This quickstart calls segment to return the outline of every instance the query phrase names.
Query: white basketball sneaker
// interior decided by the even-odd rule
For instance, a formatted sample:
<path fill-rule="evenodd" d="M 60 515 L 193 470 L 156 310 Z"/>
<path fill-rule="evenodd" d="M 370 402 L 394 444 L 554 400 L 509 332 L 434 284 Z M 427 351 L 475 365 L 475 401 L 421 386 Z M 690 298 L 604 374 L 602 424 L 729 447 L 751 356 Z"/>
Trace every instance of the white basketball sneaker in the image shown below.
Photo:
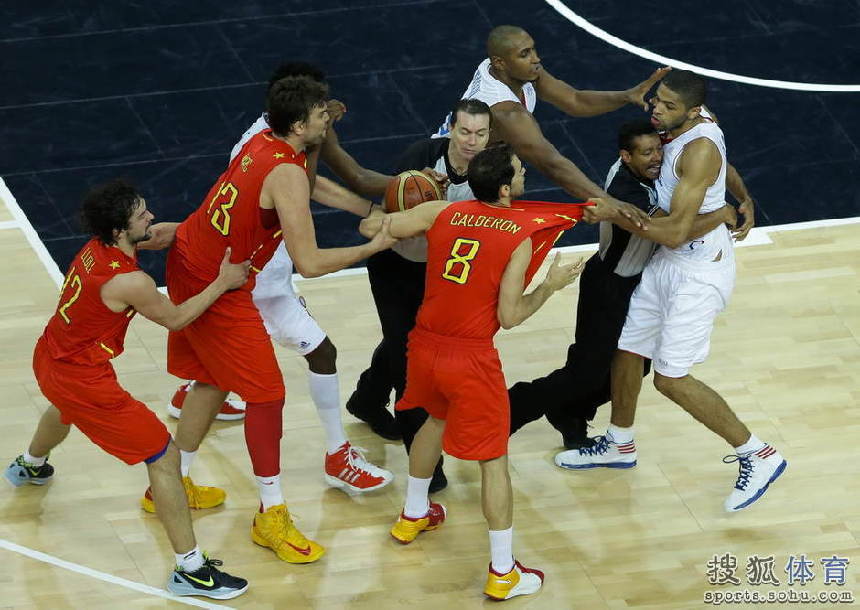
<path fill-rule="evenodd" d="M 613 441 L 610 436 L 599 436 L 594 438 L 595 444 L 591 447 L 586 447 L 564 451 L 557 454 L 554 459 L 556 465 L 562 468 L 571 469 L 587 469 L 599 467 L 614 468 L 631 468 L 637 465 L 637 454 L 634 441 L 618 444 Z"/>
<path fill-rule="evenodd" d="M 724 505 L 727 512 L 736 512 L 749 506 L 761 497 L 767 490 L 770 484 L 782 475 L 787 465 L 786 460 L 773 448 L 766 443 L 764 447 L 755 452 L 742 456 L 734 455 L 723 457 L 725 463 L 739 462 L 739 474 L 733 490 Z"/>

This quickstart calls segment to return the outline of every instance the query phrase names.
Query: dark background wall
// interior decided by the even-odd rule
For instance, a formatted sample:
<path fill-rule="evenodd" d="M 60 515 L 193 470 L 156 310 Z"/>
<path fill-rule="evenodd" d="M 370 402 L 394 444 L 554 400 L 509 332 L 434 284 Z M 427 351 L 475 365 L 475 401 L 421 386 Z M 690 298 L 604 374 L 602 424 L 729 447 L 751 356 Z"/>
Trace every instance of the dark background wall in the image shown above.
<path fill-rule="evenodd" d="M 333 95 L 347 103 L 349 112 L 336 128 L 345 147 L 366 166 L 387 171 L 404 146 L 433 132 L 485 56 L 484 41 L 491 26 L 507 23 L 521 25 L 534 36 L 547 69 L 581 89 L 621 89 L 644 79 L 657 65 L 621 51 L 575 27 L 542 1 L 429 0 L 249 0 L 239 3 L 204 0 L 182 3 L 159 0 L 108 3 L 80 0 L 6 1 L 0 30 L 1 133 L 0 173 L 62 269 L 84 241 L 74 216 L 82 193 L 90 185 L 121 174 L 137 182 L 160 220 L 180 220 L 195 208 L 223 168 L 232 144 L 262 109 L 265 80 L 282 59 L 305 59 L 319 64 L 329 75 Z M 569 0 L 569 6 L 596 25 L 629 42 L 675 59 L 736 74 L 787 81 L 860 84 L 860 2 L 736 0 L 707 4 L 687 2 L 622 2 L 618 0 Z M 857 93 L 814 93 L 765 88 L 714 80 L 710 100 L 726 133 L 729 155 L 757 199 L 760 225 L 860 215 L 860 123 Z M 549 140 L 599 183 L 616 155 L 615 132 L 619 123 L 642 113 L 631 107 L 593 119 L 573 119 L 539 103 L 536 114 Z M 355 220 L 344 213 L 315 207 L 318 240 L 325 246 L 356 243 Z M 532 198 L 565 200 L 564 194 L 534 170 L 527 180 Z M 566 243 L 587 243 L 597 239 L 592 227 L 581 226 L 568 234 Z M 160 280 L 162 257 L 145 255 L 145 264 Z"/>

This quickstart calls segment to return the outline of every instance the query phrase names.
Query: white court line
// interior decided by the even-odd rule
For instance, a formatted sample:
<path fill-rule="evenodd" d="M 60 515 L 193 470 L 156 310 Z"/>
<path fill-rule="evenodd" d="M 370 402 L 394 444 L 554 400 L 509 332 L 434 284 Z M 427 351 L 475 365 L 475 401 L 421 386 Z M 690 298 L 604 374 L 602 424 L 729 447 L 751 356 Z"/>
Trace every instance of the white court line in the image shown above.
<path fill-rule="evenodd" d="M 156 596 L 186 605 L 213 610 L 233 610 L 232 607 L 217 604 L 188 597 L 177 597 L 164 590 L 135 582 L 54 557 L 50 555 L 11 542 L 0 538 L 0 547 L 12 552 L 80 574 L 146 594 Z"/>
<path fill-rule="evenodd" d="M 36 254 L 45 267 L 47 271 L 58 287 L 62 285 L 64 277 L 57 264 L 53 259 L 42 241 L 7 186 L 4 180 L 0 177 L 0 199 L 4 200 L 9 210 Z"/>
<path fill-rule="evenodd" d="M 16 220 L 12 220 L 10 221 L 4 221 L 0 222 L 0 230 L 11 229 L 16 228 L 20 228 L 20 223 Z"/>
<path fill-rule="evenodd" d="M 592 24 L 569 8 L 562 0 L 545 0 L 554 10 L 577 26 L 594 36 L 618 48 L 648 60 L 676 68 L 688 70 L 713 78 L 772 88 L 805 91 L 838 92 L 860 92 L 860 85 L 805 83 L 749 77 L 701 67 L 660 55 L 636 46 L 621 39 Z"/>

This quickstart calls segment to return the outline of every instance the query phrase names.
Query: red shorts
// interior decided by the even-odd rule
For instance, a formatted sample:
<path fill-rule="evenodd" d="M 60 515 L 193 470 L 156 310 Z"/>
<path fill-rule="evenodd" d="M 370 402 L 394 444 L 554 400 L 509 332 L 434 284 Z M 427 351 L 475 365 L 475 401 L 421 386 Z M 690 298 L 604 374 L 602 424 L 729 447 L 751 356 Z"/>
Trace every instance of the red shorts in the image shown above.
<path fill-rule="evenodd" d="M 510 407 L 506 384 L 498 354 L 491 340 L 475 340 L 446 337 L 416 328 L 409 335 L 406 384 L 404 396 L 395 406 L 398 411 L 422 406 L 432 417 L 446 421 L 443 443 L 444 451 L 454 457 L 466 460 L 490 460 L 506 454 L 510 429 Z"/>
<path fill-rule="evenodd" d="M 248 290 L 235 290 L 223 294 L 209 309 L 182 330 L 169 332 L 167 364 L 168 372 L 183 379 L 194 380 L 215 386 L 224 391 L 232 391 L 248 402 L 265 402 L 283 400 L 285 396 L 283 380 L 270 337 Z M 167 264 L 167 287 L 172 302 L 179 304 L 203 290 L 207 286 L 189 275 L 181 261 L 181 256 L 171 250 Z"/>
<path fill-rule="evenodd" d="M 129 464 L 134 464 L 158 457 L 164 452 L 171 438 L 168 429 L 145 404 L 135 399 L 119 385 L 113 368 L 109 362 L 102 365 L 81 365 L 53 359 L 49 354 L 43 339 L 39 339 L 34 352 L 33 369 L 42 394 L 59 410 L 63 424 L 73 424 L 89 439 L 108 453 Z"/>

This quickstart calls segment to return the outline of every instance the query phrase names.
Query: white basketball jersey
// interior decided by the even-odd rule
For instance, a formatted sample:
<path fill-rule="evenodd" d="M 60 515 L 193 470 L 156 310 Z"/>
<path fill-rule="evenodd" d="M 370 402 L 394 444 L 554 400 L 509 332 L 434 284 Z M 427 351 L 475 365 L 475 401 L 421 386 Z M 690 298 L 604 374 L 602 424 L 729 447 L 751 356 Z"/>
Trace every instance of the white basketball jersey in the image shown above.
<path fill-rule="evenodd" d="M 687 144 L 699 138 L 707 138 L 717 146 L 721 157 L 721 167 L 714 184 L 708 187 L 698 213 L 702 214 L 714 211 L 725 205 L 727 157 L 723 132 L 716 123 L 706 121 L 700 123 L 663 146 L 663 158 L 660 175 L 656 183 L 658 204 L 665 212 L 670 212 L 672 196 L 679 180 L 676 170 L 677 161 Z M 662 248 L 688 261 L 713 261 L 722 251 L 721 260 L 733 259 L 733 246 L 730 234 L 726 226 L 722 224 L 709 233 L 671 250 L 665 247 Z"/>
<path fill-rule="evenodd" d="M 489 73 L 490 59 L 486 58 L 478 67 L 475 72 L 472 80 L 461 97 L 461 99 L 475 98 L 484 102 L 491 107 L 498 103 L 509 101 L 524 104 L 528 112 L 533 112 L 536 104 L 536 92 L 533 84 L 529 82 L 523 85 L 522 91 L 523 99 L 519 98 L 508 86 L 495 78 Z M 446 137 L 451 131 L 451 114 L 450 112 L 438 130 L 432 137 Z"/>

